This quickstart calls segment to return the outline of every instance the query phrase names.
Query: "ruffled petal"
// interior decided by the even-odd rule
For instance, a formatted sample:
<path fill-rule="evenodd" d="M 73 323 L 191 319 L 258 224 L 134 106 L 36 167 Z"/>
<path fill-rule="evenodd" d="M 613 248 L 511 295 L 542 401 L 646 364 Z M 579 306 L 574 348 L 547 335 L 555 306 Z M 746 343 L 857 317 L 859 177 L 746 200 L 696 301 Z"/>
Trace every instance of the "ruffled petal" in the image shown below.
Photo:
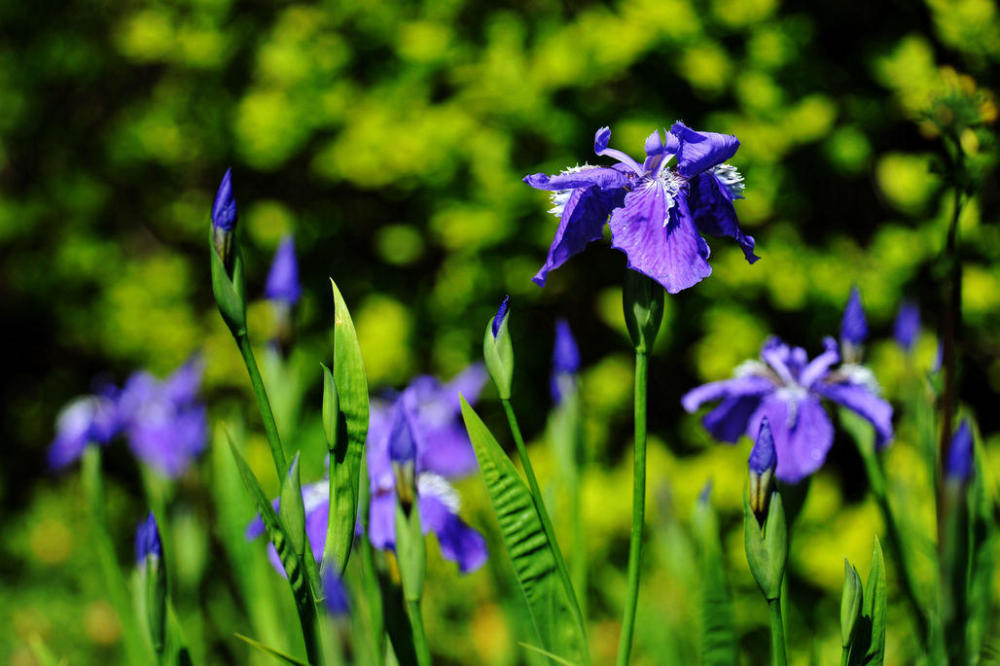
<path fill-rule="evenodd" d="M 590 242 L 600 240 L 603 236 L 603 229 L 613 208 L 621 205 L 624 199 L 624 188 L 606 191 L 595 186 L 573 190 L 563 208 L 561 218 L 544 264 L 532 279 L 538 286 L 544 286 L 548 273 L 560 266 L 573 256 L 583 251 Z M 607 170 L 618 173 L 613 169 Z"/>
<path fill-rule="evenodd" d="M 776 393 L 764 399 L 749 421 L 747 433 L 753 440 L 759 431 L 762 419 L 765 415 L 770 423 L 777 453 L 776 478 L 788 483 L 797 483 L 820 468 L 823 464 L 833 441 L 833 430 L 832 425 L 820 402 L 814 396 L 793 397 Z"/>
<path fill-rule="evenodd" d="M 624 252 L 628 259 L 628 267 L 660 282 L 668 292 L 673 294 L 690 287 L 711 274 L 711 268 L 708 262 L 709 250 L 684 209 L 674 203 L 661 182 L 653 181 L 626 195 L 624 206 L 613 210 L 611 218 L 612 246 Z"/>
<path fill-rule="evenodd" d="M 728 237 L 737 241 L 744 253 L 746 260 L 752 264 L 760 258 L 754 254 L 755 241 L 753 237 L 743 233 L 739 225 L 734 207 L 725 189 L 714 174 L 708 172 L 699 174 L 688 183 L 688 187 L 681 190 L 679 197 L 687 196 L 690 210 L 695 223 L 700 231 L 716 237 Z"/>
<path fill-rule="evenodd" d="M 878 396 L 865 384 L 849 382 L 828 383 L 819 382 L 811 388 L 817 393 L 852 410 L 873 424 L 876 434 L 876 446 L 882 446 L 888 443 L 893 438 L 893 429 L 892 420 L 893 410 L 889 403 Z"/>
<path fill-rule="evenodd" d="M 731 158 L 736 152 L 740 144 L 739 140 L 734 136 L 708 132 L 699 132 L 691 129 L 679 121 L 672 126 L 670 131 L 678 140 L 680 144 L 676 154 L 678 174 L 686 178 L 690 178 Z"/>
<path fill-rule="evenodd" d="M 482 566 L 486 561 L 488 556 L 485 539 L 475 530 L 470 527 L 452 510 L 445 500 L 431 492 L 422 492 L 418 499 L 421 523 L 425 534 L 432 530 L 437 537 L 443 556 L 447 559 L 457 563 L 462 573 L 468 573 Z"/>

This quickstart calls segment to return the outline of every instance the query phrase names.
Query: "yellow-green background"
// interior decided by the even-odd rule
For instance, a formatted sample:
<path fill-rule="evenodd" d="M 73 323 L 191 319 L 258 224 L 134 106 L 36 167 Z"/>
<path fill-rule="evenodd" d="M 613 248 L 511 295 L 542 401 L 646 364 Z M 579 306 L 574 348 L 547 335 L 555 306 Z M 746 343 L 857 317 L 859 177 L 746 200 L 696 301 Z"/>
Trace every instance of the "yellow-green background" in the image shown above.
<path fill-rule="evenodd" d="M 680 406 L 679 397 L 695 384 L 724 377 L 772 332 L 816 352 L 823 336 L 838 332 L 840 312 L 852 283 L 861 289 L 873 335 L 867 356 L 889 398 L 897 399 L 908 362 L 890 340 L 892 318 L 904 297 L 920 301 L 926 325 L 912 361 L 919 372 L 932 364 L 943 299 L 939 258 L 950 208 L 949 192 L 930 168 L 941 145 L 922 111 L 939 97 L 978 89 L 984 119 L 997 114 L 989 99 L 1000 61 L 1000 17 L 990 0 L 849 3 L 764 0 L 629 0 L 617 3 L 424 1 L 277 3 L 3 0 L 0 13 L 0 304 L 6 340 L 2 402 L 4 449 L 0 470 L 0 660 L 33 664 L 26 642 L 35 634 L 72 663 L 117 663 L 119 633 L 90 554 L 77 475 L 47 473 L 44 458 L 59 407 L 103 376 L 120 382 L 139 366 L 163 375 L 198 350 L 206 362 L 204 393 L 216 424 L 246 418 L 262 476 L 267 458 L 238 354 L 210 299 L 206 238 L 214 187 L 232 165 L 251 294 L 260 294 L 271 255 L 283 234 L 295 233 L 305 294 L 295 316 L 308 404 L 300 446 L 313 451 L 312 479 L 321 475 L 322 444 L 315 415 L 332 311 L 326 278 L 334 276 L 353 310 L 372 387 L 400 387 L 417 372 L 449 377 L 478 357 L 484 323 L 507 292 L 518 365 L 515 398 L 542 477 L 553 478 L 544 435 L 554 318 L 567 317 L 580 342 L 590 466 L 584 484 L 593 644 L 600 663 L 610 659 L 617 638 L 630 510 L 631 361 L 619 307 L 624 256 L 598 244 L 553 274 L 544 291 L 531 283 L 556 226 L 545 195 L 520 183 L 523 175 L 591 161 L 593 130 L 610 124 L 614 146 L 640 156 L 645 135 L 680 118 L 695 128 L 736 134 L 743 144 L 732 162 L 746 175 L 746 198 L 736 209 L 763 259 L 751 268 L 733 243 L 711 240 L 714 275 L 695 288 L 670 298 L 650 373 L 650 527 L 635 663 L 684 663 L 696 654 L 697 601 L 687 577 L 693 555 L 686 532 L 695 496 L 709 477 L 721 512 L 743 651 L 750 664 L 766 661 L 766 612 L 744 565 L 738 512 L 749 443 L 719 447 Z M 844 555 L 865 573 L 880 520 L 849 442 L 839 434 L 826 469 L 816 477 L 793 549 L 796 610 L 790 628 L 795 660 L 838 658 L 838 596 Z M 221 580 L 203 581 L 222 566 L 206 456 L 178 485 L 174 504 L 179 606 L 202 663 L 242 663 L 247 652 L 231 635 L 247 627 L 240 601 Z M 1000 384 L 1000 247 L 996 181 L 989 177 L 960 220 L 965 260 L 962 398 L 977 411 L 987 441 L 1000 425 L 995 406 Z M 432 645 L 444 663 L 517 663 L 519 636 L 497 603 L 504 594 L 486 571 L 462 578 L 433 551 L 427 616 Z M 145 510 L 134 463 L 119 442 L 106 459 L 111 513 L 124 567 L 130 565 L 131 529 Z M 888 462 L 898 499 L 931 535 L 913 434 L 903 423 Z M 496 535 L 480 481 L 462 483 L 469 522 Z M 901 605 L 890 612 L 890 664 L 903 660 L 910 628 Z M 995 145 L 988 128 L 960 137 L 971 159 L 988 162 Z M 254 336 L 263 342 L 273 328 L 270 308 L 251 306 Z M 499 426 L 489 392 L 480 411 Z"/>

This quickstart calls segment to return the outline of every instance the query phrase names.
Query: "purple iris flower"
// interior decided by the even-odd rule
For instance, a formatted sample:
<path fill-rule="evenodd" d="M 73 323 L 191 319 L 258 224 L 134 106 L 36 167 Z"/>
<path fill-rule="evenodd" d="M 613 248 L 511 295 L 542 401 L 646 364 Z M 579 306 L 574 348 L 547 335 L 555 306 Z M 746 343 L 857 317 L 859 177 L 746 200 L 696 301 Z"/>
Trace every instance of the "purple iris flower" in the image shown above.
<path fill-rule="evenodd" d="M 128 380 L 117 401 L 119 419 L 123 431 L 134 454 L 141 460 L 169 477 L 179 477 L 187 468 L 190 462 L 204 450 L 207 433 L 206 407 L 196 400 L 201 381 L 202 365 L 199 359 L 193 358 L 163 381 L 146 372 L 135 373 Z"/>
<path fill-rule="evenodd" d="M 742 196 L 744 180 L 734 166 L 723 163 L 737 152 L 739 141 L 733 136 L 692 130 L 679 121 L 663 136 L 656 130 L 645 140 L 646 158 L 642 165 L 621 151 L 608 148 L 610 128 L 601 128 L 595 135 L 595 154 L 616 159 L 619 163 L 609 167 L 586 165 L 569 168 L 554 176 L 538 173 L 523 178 L 532 187 L 552 192 L 552 213 L 561 219 L 546 261 L 533 280 L 543 287 L 548 273 L 601 237 L 605 223 L 610 223 L 613 247 L 626 253 L 629 268 L 659 281 L 670 294 L 690 287 L 710 275 L 709 247 L 700 234 L 733 238 L 740 244 L 749 263 L 755 262 L 754 239 L 741 231 L 732 202 Z M 666 164 L 676 156 L 676 165 L 670 169 Z"/>
<path fill-rule="evenodd" d="M 270 300 L 292 306 L 296 304 L 301 295 L 301 287 L 299 283 L 299 275 L 293 236 L 286 236 L 281 242 L 276 252 L 265 286 L 265 297 Z"/>
<path fill-rule="evenodd" d="M 972 433 L 967 420 L 963 420 L 958 429 L 953 436 L 948 453 L 946 472 L 946 477 L 965 483 L 973 474 L 973 442 Z"/>
<path fill-rule="evenodd" d="M 920 329 L 920 311 L 918 306 L 914 303 L 908 301 L 901 304 L 894 326 L 894 337 L 897 343 L 903 350 L 907 352 L 911 351 L 919 333 Z"/>
<path fill-rule="evenodd" d="M 88 444 L 107 445 L 119 429 L 118 416 L 115 400 L 116 388 L 109 386 L 96 395 L 83 396 L 72 401 L 64 407 L 57 418 L 56 427 L 57 434 L 48 451 L 48 464 L 51 469 L 58 469 L 64 467 L 79 458 Z"/>
<path fill-rule="evenodd" d="M 461 420 L 459 395 L 474 403 L 487 377 L 483 365 L 475 364 L 444 386 L 431 376 L 419 376 L 390 402 L 373 400 L 366 448 L 371 495 L 369 537 L 372 544 L 378 549 L 393 549 L 395 542 L 396 481 L 391 462 L 413 461 L 421 523 L 425 534 L 431 530 L 436 534 L 444 557 L 457 563 L 462 573 L 473 571 L 485 563 L 487 556 L 485 539 L 459 517 L 460 498 L 448 480 L 470 475 L 478 469 L 476 458 Z M 325 545 L 329 506 L 329 484 L 326 480 L 303 486 L 307 534 L 314 554 L 319 560 Z M 258 516 L 248 527 L 246 535 L 250 540 L 264 534 L 264 524 Z M 270 552 L 271 562 L 279 572 L 283 570 L 272 546 Z"/>
<path fill-rule="evenodd" d="M 553 352 L 553 366 L 550 384 L 550 389 L 553 401 L 557 404 L 561 403 L 563 395 L 572 389 L 575 383 L 575 378 L 580 366 L 580 357 L 577 345 L 567 321 L 559 318 L 556 323 L 556 331 L 555 344 Z"/>
<path fill-rule="evenodd" d="M 146 518 L 140 522 L 137 528 L 135 538 L 135 550 L 137 563 L 141 564 L 146 560 L 147 556 L 160 558 L 162 555 L 162 545 L 154 513 L 150 512 Z"/>
<path fill-rule="evenodd" d="M 803 348 L 789 346 L 777 338 L 770 338 L 763 347 L 760 360 L 746 361 L 738 367 L 732 379 L 709 383 L 692 390 L 681 399 L 687 412 L 694 412 L 705 402 L 721 400 L 720 404 L 705 416 L 703 423 L 712 435 L 721 441 L 735 443 L 743 432 L 755 439 L 765 416 L 770 424 L 777 457 L 777 478 L 794 484 L 820 468 L 833 441 L 833 428 L 820 400 L 825 398 L 851 409 L 872 423 L 875 428 L 877 446 L 884 446 L 893 437 L 892 406 L 879 397 L 871 373 L 861 366 L 847 364 L 833 368 L 840 360 L 836 342 L 831 338 L 825 339 L 825 351 L 811 361 Z"/>

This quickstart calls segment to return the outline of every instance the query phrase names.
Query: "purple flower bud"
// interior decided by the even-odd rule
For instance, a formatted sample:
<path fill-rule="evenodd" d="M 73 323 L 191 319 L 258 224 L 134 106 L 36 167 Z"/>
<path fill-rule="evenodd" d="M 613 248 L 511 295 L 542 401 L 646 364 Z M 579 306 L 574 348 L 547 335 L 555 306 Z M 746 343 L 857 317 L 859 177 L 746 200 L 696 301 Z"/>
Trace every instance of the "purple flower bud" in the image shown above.
<path fill-rule="evenodd" d="M 238 219 L 236 203 L 232 192 L 231 167 L 225 173 L 219 186 L 212 210 L 212 221 L 213 227 L 227 233 L 233 232 Z"/>
<path fill-rule="evenodd" d="M 301 296 L 298 267 L 294 246 L 294 237 L 286 236 L 280 244 L 275 254 L 265 287 L 265 297 L 270 300 L 285 303 L 290 306 L 295 305 Z"/>
<path fill-rule="evenodd" d="M 154 557 L 158 558 L 162 557 L 162 546 L 155 517 L 151 511 L 145 520 L 140 521 L 136 531 L 135 540 L 135 548 L 137 563 L 141 564 L 145 561 L 147 557 Z"/>
<path fill-rule="evenodd" d="M 856 346 L 862 345 L 867 337 L 868 333 L 867 323 L 859 292 L 856 287 L 852 287 L 851 294 L 844 311 L 841 327 L 841 343 Z"/>
<path fill-rule="evenodd" d="M 493 319 L 491 328 L 494 339 L 499 335 L 499 331 L 508 314 L 510 296 L 506 295 L 500 305 L 496 314 Z"/>
<path fill-rule="evenodd" d="M 777 462 L 775 446 L 773 435 L 768 419 L 765 415 L 762 419 L 758 436 L 756 441 L 753 447 L 748 461 L 750 470 L 758 474 L 762 474 L 769 470 L 774 470 Z"/>
<path fill-rule="evenodd" d="M 332 567 L 327 567 L 324 573 L 322 582 L 323 586 L 324 603 L 329 613 L 336 616 L 347 614 L 350 610 L 347 592 L 340 577 L 335 572 Z"/>
<path fill-rule="evenodd" d="M 967 420 L 963 420 L 951 441 L 946 468 L 946 475 L 951 479 L 963 482 L 968 481 L 973 472 L 973 442 L 972 433 Z"/>
<path fill-rule="evenodd" d="M 894 326 L 894 336 L 897 343 L 907 352 L 911 351 L 920 330 L 920 314 L 919 307 L 915 304 L 911 302 L 904 302 L 900 308 Z"/>
<path fill-rule="evenodd" d="M 579 369 L 580 359 L 578 348 L 568 323 L 562 318 L 556 321 L 556 335 L 553 353 L 553 368 L 550 380 L 550 389 L 553 401 L 557 404 L 561 403 L 563 395 L 572 388 L 576 373 Z"/>

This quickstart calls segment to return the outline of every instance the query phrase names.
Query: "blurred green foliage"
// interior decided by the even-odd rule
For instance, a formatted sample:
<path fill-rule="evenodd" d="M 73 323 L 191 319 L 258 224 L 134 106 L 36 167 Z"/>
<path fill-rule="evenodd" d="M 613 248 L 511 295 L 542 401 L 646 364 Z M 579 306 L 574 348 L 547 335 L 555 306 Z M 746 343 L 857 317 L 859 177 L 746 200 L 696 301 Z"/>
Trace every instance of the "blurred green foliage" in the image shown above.
<path fill-rule="evenodd" d="M 696 128 L 737 134 L 743 145 L 733 161 L 746 174 L 747 198 L 736 207 L 764 259 L 751 268 L 730 243 L 713 241 L 713 277 L 667 302 L 664 328 L 651 364 L 651 545 L 639 616 L 635 663 L 690 662 L 698 646 L 686 625 L 698 612 L 688 584 L 696 563 L 686 525 L 704 480 L 713 478 L 744 652 L 766 646 L 766 620 L 744 562 L 738 517 L 747 445 L 719 447 L 679 405 L 679 396 L 697 383 L 726 376 L 772 332 L 815 352 L 823 335 L 835 334 L 849 287 L 859 285 L 875 338 L 886 338 L 901 299 L 920 301 L 926 329 L 911 360 L 889 342 L 872 341 L 867 358 L 896 405 L 907 378 L 932 364 L 943 296 L 938 263 L 951 204 L 939 175 L 937 129 L 952 99 L 988 126 L 998 115 L 992 90 L 1000 59 L 1000 18 L 991 0 L 942 0 L 854 5 L 757 0 L 487 3 L 457 0 L 281 3 L 8 1 L 0 3 L 0 305 L 9 337 L 2 406 L 7 442 L 1 475 L 0 660 L 33 664 L 28 642 L 35 634 L 72 664 L 120 660 L 118 625 L 93 572 L 74 474 L 48 476 L 43 463 L 57 409 L 104 372 L 119 381 L 140 365 L 162 374 L 199 350 L 206 361 L 206 391 L 217 422 L 248 425 L 249 461 L 263 474 L 268 458 L 237 353 L 211 302 L 205 237 L 214 187 L 232 164 L 251 291 L 260 294 L 271 254 L 284 233 L 295 233 L 306 294 L 296 313 L 298 376 L 307 399 L 303 417 L 286 413 L 284 425 L 306 454 L 307 481 L 322 475 L 318 362 L 327 360 L 332 311 L 327 276 L 334 276 L 352 307 L 373 387 L 400 387 L 417 371 L 449 377 L 478 357 L 483 324 L 505 292 L 512 295 L 511 329 L 518 354 L 515 396 L 543 478 L 552 478 L 545 440 L 548 362 L 555 316 L 567 316 L 581 344 L 590 465 L 583 480 L 588 553 L 593 641 L 598 662 L 610 660 L 624 588 L 631 372 L 620 309 L 621 254 L 595 246 L 553 274 L 544 292 L 530 283 L 556 227 L 544 196 L 519 182 L 523 175 L 590 160 L 592 132 L 610 123 L 617 146 L 636 154 L 648 132 L 681 118 Z M 815 478 L 793 547 L 791 637 L 810 636 L 823 664 L 839 653 L 836 604 L 843 558 L 866 563 L 879 521 L 852 448 L 838 438 L 826 469 Z M 199 661 L 243 664 L 247 648 L 232 638 L 252 614 L 218 575 L 223 536 L 206 500 L 217 477 L 206 461 L 172 493 L 179 611 Z M 979 414 L 985 434 L 1000 430 L 994 403 L 1000 388 L 1000 255 L 996 180 L 989 176 L 961 219 L 965 273 L 962 396 Z M 463 578 L 431 551 L 427 616 L 433 648 L 453 663 L 515 663 L 518 632 L 502 594 L 512 584 L 500 556 L 479 573 Z M 110 517 L 126 564 L 132 527 L 145 512 L 134 464 L 119 446 L 109 458 Z M 899 501 L 916 507 L 925 482 L 905 413 L 887 465 Z M 988 174 L 998 146 L 990 129 L 967 129 L 959 136 L 964 151 Z M 889 663 L 908 661 L 906 616 L 898 605 L 890 612 Z M 468 519 L 489 533 L 492 519 L 480 483 L 463 483 Z M 276 325 L 266 304 L 249 312 L 255 340 L 266 340 Z M 913 514 L 931 535 L 932 515 Z"/>

